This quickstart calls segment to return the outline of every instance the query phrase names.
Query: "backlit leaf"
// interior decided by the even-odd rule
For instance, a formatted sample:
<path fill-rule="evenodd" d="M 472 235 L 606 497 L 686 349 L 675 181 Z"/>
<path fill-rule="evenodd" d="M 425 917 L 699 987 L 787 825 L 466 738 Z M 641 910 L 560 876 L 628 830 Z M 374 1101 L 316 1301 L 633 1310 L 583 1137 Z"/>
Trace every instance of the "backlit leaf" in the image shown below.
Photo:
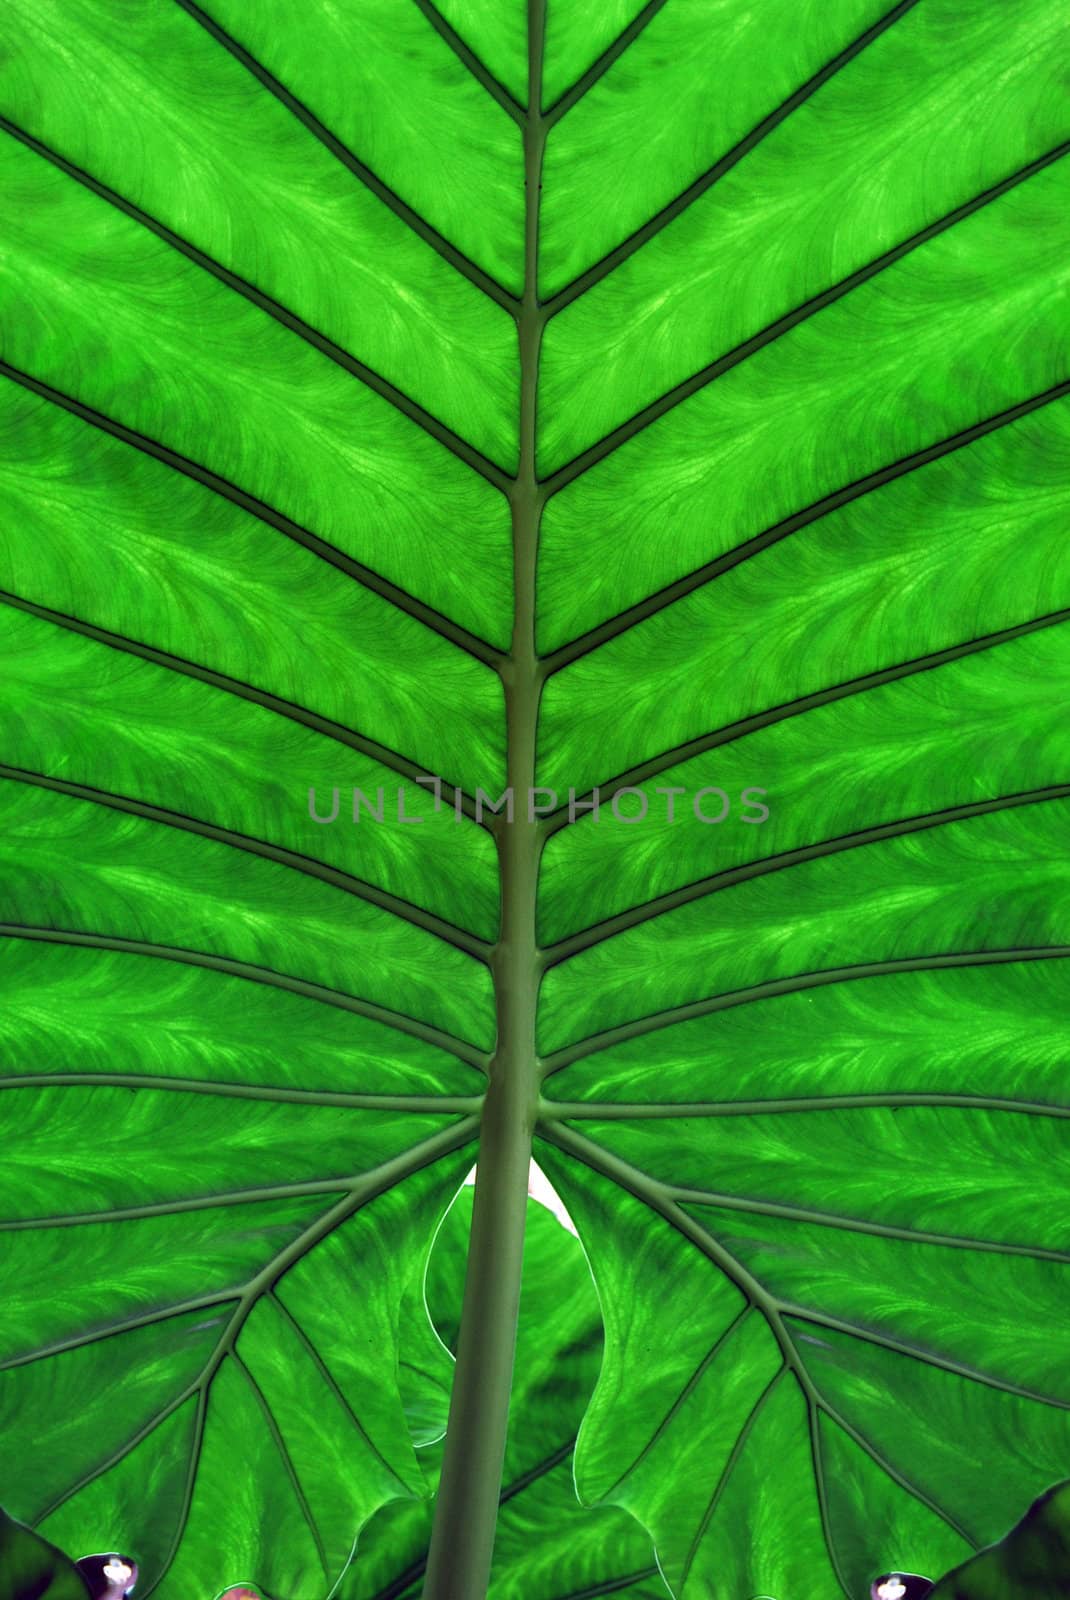
<path fill-rule="evenodd" d="M 490 1580 L 500 1486 L 525 1444 L 506 1428 L 532 1148 L 571 1213 L 592 1271 L 605 1335 L 601 1367 L 556 1395 L 574 1434 L 575 1524 L 637 1529 L 676 1600 L 856 1600 L 877 1572 L 946 1572 L 1001 1536 L 1014 1510 L 1070 1472 L 1066 1204 L 1070 974 L 1070 599 L 1065 16 L 1054 0 L 604 0 L 9 0 L 0 17 L 0 632 L 0 988 L 0 1502 L 63 1550 L 136 1549 L 139 1600 L 206 1600 L 239 1581 L 279 1600 L 326 1600 L 361 1549 L 385 1575 L 431 1529 L 424 1600 L 479 1600 Z M 448 1375 L 419 1299 L 430 1239 L 477 1155 L 479 1172 L 440 1479 L 436 1460 Z M 513 1600 L 552 1511 L 502 1520 L 492 1583 Z M 552 1420 L 553 1383 L 524 1332 L 515 1413 Z M 567 1275 L 530 1299 L 551 1367 Z"/>

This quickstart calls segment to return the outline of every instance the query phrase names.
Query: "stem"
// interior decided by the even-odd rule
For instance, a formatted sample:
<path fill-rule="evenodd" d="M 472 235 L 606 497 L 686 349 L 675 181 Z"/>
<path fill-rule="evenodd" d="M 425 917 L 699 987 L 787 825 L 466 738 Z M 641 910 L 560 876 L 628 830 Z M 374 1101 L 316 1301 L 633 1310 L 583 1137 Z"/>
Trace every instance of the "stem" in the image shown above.
<path fill-rule="evenodd" d="M 529 98 L 523 124 L 526 193 L 524 290 L 518 317 L 520 369 L 519 469 L 510 489 L 514 560 L 514 624 L 510 654 L 500 665 L 507 722 L 507 781 L 513 797 L 513 820 L 504 810 L 494 822 L 501 883 L 501 930 L 490 960 L 496 993 L 497 1037 L 484 1104 L 463 1304 L 440 1484 L 436 1499 L 423 1600 L 482 1600 L 489 1582 L 506 1444 L 520 1295 L 532 1138 L 539 1108 L 539 1077 L 535 1046 L 535 1016 L 540 970 L 535 931 L 536 887 L 544 830 L 529 814 L 529 795 L 535 784 L 536 725 L 545 670 L 535 650 L 535 580 L 538 533 L 544 494 L 536 476 L 536 406 L 539 350 L 546 317 L 537 293 L 539 199 L 546 130 L 540 107 L 545 0 L 529 0 Z"/>

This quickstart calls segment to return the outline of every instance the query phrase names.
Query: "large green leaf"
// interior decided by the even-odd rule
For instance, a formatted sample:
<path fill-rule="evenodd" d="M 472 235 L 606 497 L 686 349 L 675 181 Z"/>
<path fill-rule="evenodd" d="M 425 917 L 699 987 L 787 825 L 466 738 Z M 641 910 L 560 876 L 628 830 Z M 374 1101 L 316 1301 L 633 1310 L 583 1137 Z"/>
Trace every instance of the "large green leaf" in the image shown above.
<path fill-rule="evenodd" d="M 0 1502 L 63 1549 L 135 1551 L 139 1600 L 196 1600 L 240 1579 L 281 1600 L 325 1600 L 364 1529 L 388 1543 L 437 1480 L 423 1469 L 441 1402 L 412 1300 L 433 1231 L 479 1152 L 467 1277 L 424 1591 L 428 1600 L 478 1600 L 487 1587 L 502 1479 L 532 1146 L 575 1218 L 597 1285 L 606 1349 L 574 1457 L 580 1500 L 645 1527 L 678 1600 L 861 1596 L 875 1571 L 943 1572 L 1000 1535 L 1017 1508 L 1070 1470 L 1065 1213 L 1070 989 L 1066 271 L 1066 109 L 1056 0 L 751 0 L 441 0 L 10 0 L 0 16 L 2 739 L 0 1425 Z M 480 809 L 510 786 L 516 815 Z"/>

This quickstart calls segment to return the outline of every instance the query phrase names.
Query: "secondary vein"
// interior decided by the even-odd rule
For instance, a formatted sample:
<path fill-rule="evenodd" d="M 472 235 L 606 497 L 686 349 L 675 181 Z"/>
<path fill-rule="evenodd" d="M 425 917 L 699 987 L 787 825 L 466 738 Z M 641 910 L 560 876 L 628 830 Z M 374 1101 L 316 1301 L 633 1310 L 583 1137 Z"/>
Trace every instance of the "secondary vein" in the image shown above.
<path fill-rule="evenodd" d="M 709 1501 L 692 1537 L 681 1571 L 681 1583 L 685 1582 L 697 1556 L 703 1539 L 722 1497 L 734 1469 L 762 1412 L 788 1371 L 787 1363 L 780 1365 L 773 1377 L 765 1386 L 750 1411 L 737 1436 Z"/>
<path fill-rule="evenodd" d="M 854 849 L 1011 809 L 1070 797 L 1070 782 L 966 803 L 940 810 L 895 819 L 782 852 L 712 874 L 602 920 L 547 947 L 542 954 L 544 971 L 627 931 L 641 927 L 652 920 L 701 899 L 759 877 Z"/>
<path fill-rule="evenodd" d="M 209 667 L 7 591 L 0 589 L 0 602 L 116 650 L 129 654 L 261 707 L 369 757 L 388 769 L 419 783 L 434 776 L 419 764 L 350 728 L 252 684 L 217 671 Z M 474 798 L 442 780 L 441 793 L 447 804 L 467 818 L 476 821 Z M 476 824 L 490 833 L 490 826 L 480 818 Z"/>
<path fill-rule="evenodd" d="M 57 1498 L 36 1520 L 41 1521 L 134 1448 L 137 1443 L 194 1394 L 198 1396 L 197 1418 L 184 1497 L 169 1553 L 149 1594 L 165 1579 L 179 1547 L 188 1517 L 198 1464 L 210 1389 L 223 1360 L 235 1354 L 237 1339 L 254 1306 L 276 1286 L 287 1270 L 376 1195 L 466 1143 L 474 1134 L 477 1118 L 432 1137 L 367 1173 L 352 1190 L 310 1224 L 247 1282 L 223 1333 L 198 1377 L 114 1455 Z"/>
<path fill-rule="evenodd" d="M 869 1443 L 819 1392 L 783 1323 L 783 1313 L 792 1309 L 767 1289 L 721 1242 L 687 1215 L 657 1180 L 575 1132 L 552 1126 L 544 1136 L 602 1176 L 622 1186 L 647 1205 L 706 1255 L 766 1318 L 786 1362 L 804 1395 L 836 1421 L 894 1481 L 950 1525 L 968 1543 L 973 1543 L 954 1519 L 886 1461 Z M 917 1360 L 928 1361 L 924 1352 L 911 1351 Z M 965 1374 L 984 1382 L 982 1375 Z"/>
<path fill-rule="evenodd" d="M 835 1576 L 847 1600 L 851 1600 L 852 1590 L 845 1577 L 834 1543 L 820 1436 L 820 1408 L 807 1397 L 806 1403 L 811 1456 L 823 1536 Z"/>
<path fill-rule="evenodd" d="M 288 1482 L 311 1534 L 322 1566 L 325 1580 L 328 1574 L 328 1561 L 322 1537 L 297 1474 L 289 1451 L 276 1418 L 263 1392 L 243 1358 L 234 1350 L 232 1356 L 236 1368 L 243 1376 L 252 1392 L 267 1426 L 271 1438 L 281 1460 Z"/>
<path fill-rule="evenodd" d="M 132 797 L 0 763 L 0 779 L 21 782 L 132 815 L 242 850 L 246 853 L 272 861 L 359 898 L 479 960 L 488 963 L 491 944 L 419 906 L 373 884 L 326 863 L 269 841 Z"/>
<path fill-rule="evenodd" d="M 159 442 L 102 413 L 36 377 L 0 360 L 0 374 L 62 409 L 201 484 L 204 488 L 242 509 L 384 599 L 392 605 L 486 665 L 496 668 L 502 656 L 500 651 L 285 515 L 210 469 Z"/>
<path fill-rule="evenodd" d="M 909 972 L 1070 957 L 1070 945 L 1025 947 L 998 950 L 954 952 L 899 958 L 807 972 L 692 1001 L 649 1015 L 634 1019 L 563 1047 L 542 1058 L 543 1079 L 580 1059 L 607 1048 L 684 1021 L 750 1003 L 826 985 Z"/>
<path fill-rule="evenodd" d="M 401 1494 L 407 1494 L 407 1487 L 390 1465 L 370 1436 L 324 1360 L 320 1351 L 303 1325 L 289 1309 L 273 1287 L 268 1292 L 268 1296 L 294 1330 L 321 1377 L 336 1399 L 348 1415 L 369 1451 L 376 1457 L 380 1464 L 395 1481 Z"/>
<path fill-rule="evenodd" d="M 626 1478 L 632 1474 L 657 1443 L 687 1400 L 694 1391 L 724 1345 L 752 1312 L 754 1308 L 747 1302 L 736 1315 L 702 1358 L 645 1443 L 614 1482 L 599 1495 L 600 1501 L 608 1501 L 613 1493 Z"/>
<path fill-rule="evenodd" d="M 416 234 L 447 262 L 491 299 L 516 317 L 519 306 L 518 299 L 452 244 L 381 180 L 283 84 L 275 77 L 193 0 L 173 0 L 180 7 L 251 74 L 343 165 Z"/>
<path fill-rule="evenodd" d="M 779 1218 L 905 1242 L 1034 1259 L 1064 1264 L 1070 1263 L 1070 1252 L 1040 1247 L 940 1233 L 876 1222 L 872 1220 L 801 1207 L 682 1186 L 666 1185 L 667 1191 L 678 1204 L 690 1203 Z"/>
<path fill-rule="evenodd" d="M 131 953 L 234 975 L 265 986 L 283 989 L 359 1015 L 365 1016 L 442 1048 L 481 1071 L 485 1071 L 486 1055 L 475 1046 L 421 1020 L 338 990 L 252 963 L 203 951 L 89 931 L 39 927 L 0 921 L 0 936 Z"/>
<path fill-rule="evenodd" d="M 629 607 L 542 658 L 547 677 L 654 615 L 783 539 L 890 483 L 968 445 L 1070 394 L 1069 379 L 877 469 L 833 491 Z"/>

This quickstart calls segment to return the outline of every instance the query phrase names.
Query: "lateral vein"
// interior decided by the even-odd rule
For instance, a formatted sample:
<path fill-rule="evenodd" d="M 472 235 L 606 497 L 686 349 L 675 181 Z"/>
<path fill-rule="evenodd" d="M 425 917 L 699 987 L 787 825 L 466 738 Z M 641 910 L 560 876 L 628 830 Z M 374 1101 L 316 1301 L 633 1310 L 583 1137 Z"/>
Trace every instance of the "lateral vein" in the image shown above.
<path fill-rule="evenodd" d="M 730 868 L 670 891 L 651 900 L 604 919 L 545 948 L 543 970 L 547 970 L 614 937 L 686 905 L 755 878 L 868 845 L 1010 809 L 1070 797 L 1070 782 L 962 804 L 941 810 L 896 819 Z"/>
<path fill-rule="evenodd" d="M 784 1302 L 781 1307 L 782 1314 L 853 1337 L 961 1378 L 1026 1400 L 1060 1410 L 1070 1410 L 1070 1401 L 1036 1391 L 970 1367 L 951 1358 L 941 1356 L 931 1351 L 923 1351 L 876 1329 L 855 1324 L 818 1310 Z"/>
<path fill-rule="evenodd" d="M 880 468 L 824 496 L 587 631 L 542 658 L 547 677 L 646 620 L 764 550 L 848 504 L 909 473 L 919 469 L 1070 394 L 1069 379 Z"/>
<path fill-rule="evenodd" d="M 188 832 L 277 863 L 357 897 L 487 964 L 492 946 L 480 938 L 401 897 L 321 861 L 263 839 L 128 796 L 0 763 L 0 779 L 21 782 L 142 818 L 176 830 Z"/>
<path fill-rule="evenodd" d="M 555 295 L 547 304 L 548 315 L 553 316 L 608 275 L 686 210 L 794 111 L 914 6 L 918 0 L 901 0 L 898 4 L 858 37 L 802 85 L 703 174 L 632 234 Z"/>
<path fill-rule="evenodd" d="M 559 1119 L 621 1120 L 805 1113 L 816 1111 L 931 1106 L 990 1111 L 1007 1111 L 1030 1115 L 1070 1118 L 1070 1105 L 1020 1100 L 1014 1098 L 932 1092 L 911 1092 L 799 1097 L 795 1099 L 657 1103 L 542 1100 L 542 1115 Z"/>
<path fill-rule="evenodd" d="M 958 1532 L 968 1544 L 972 1542 L 948 1514 L 887 1463 L 819 1392 L 783 1323 L 783 1314 L 794 1314 L 794 1309 L 769 1291 L 721 1242 L 684 1212 L 657 1180 L 586 1138 L 557 1125 L 541 1131 L 553 1143 L 608 1180 L 620 1184 L 685 1237 L 720 1270 L 737 1289 L 764 1315 L 786 1361 L 804 1395 L 839 1424 L 904 1490 L 920 1500 Z M 948 1366 L 919 1351 L 909 1353 L 927 1364 Z M 986 1383 L 984 1376 L 967 1372 L 962 1374 Z M 822 1319 L 806 1311 L 799 1314 L 817 1322 Z M 859 1337 L 868 1337 L 860 1329 Z M 1006 1387 L 997 1381 L 994 1387 Z"/>
<path fill-rule="evenodd" d="M 398 1095 L 318 1090 L 128 1073 L 45 1072 L 41 1073 L 0 1076 L 0 1092 L 9 1089 L 63 1087 L 118 1087 L 127 1089 L 187 1093 L 306 1105 L 420 1113 L 472 1115 L 479 1111 L 483 1095 Z"/>
<path fill-rule="evenodd" d="M 489 274 L 473 262 L 382 181 L 284 85 L 253 57 L 249 51 L 230 35 L 201 7 L 192 0 L 174 0 L 178 5 L 255 78 L 344 166 L 418 236 L 465 278 L 515 317 L 518 313 L 519 301 Z"/>
<path fill-rule="evenodd" d="M 806 1396 L 807 1419 L 813 1471 L 823 1537 L 835 1577 L 847 1600 L 851 1600 L 852 1590 L 844 1575 L 834 1543 L 828 1500 L 828 1494 L 820 1438 L 820 1409 Z"/>
<path fill-rule="evenodd" d="M 751 1409 L 736 1438 L 727 1460 L 702 1517 L 693 1536 L 682 1568 L 681 1582 L 685 1582 L 734 1469 L 761 1414 L 789 1369 L 786 1362 L 782 1362 L 773 1377 L 766 1385 Z"/>
<path fill-rule="evenodd" d="M 500 491 L 507 494 L 511 481 L 506 471 L 389 380 L 305 320 L 148 213 L 17 125 L 0 115 L 0 128 L 105 202 L 137 222 L 191 262 L 242 297 L 369 388 Z"/>
<path fill-rule="evenodd" d="M 262 707 L 373 759 L 385 767 L 417 782 L 434 776 L 399 753 L 345 726 L 242 680 L 230 677 L 211 668 L 1 589 L 0 602 L 119 651 L 133 655 L 181 675 L 195 679 L 223 692 Z M 470 820 L 475 820 L 475 804 L 473 798 L 452 785 L 442 781 L 441 792 L 447 803 Z M 489 825 L 480 818 L 477 825 L 490 832 Z"/>
<path fill-rule="evenodd" d="M 564 1126 L 539 1124 L 540 1135 L 602 1177 L 621 1186 L 677 1230 L 720 1268 L 751 1305 L 763 1313 L 800 1381 L 810 1381 L 783 1321 L 785 1315 L 855 1337 L 971 1381 L 1058 1409 L 1070 1409 L 1070 1402 L 1016 1385 L 926 1350 L 921 1350 L 868 1327 L 856 1325 L 814 1309 L 787 1301 L 769 1291 L 709 1230 L 683 1210 L 666 1185 L 591 1139 Z M 814 1396 L 827 1410 L 827 1405 L 814 1390 Z"/>
<path fill-rule="evenodd" d="M 199 1376 L 116 1454 L 62 1494 L 36 1520 L 43 1521 L 84 1486 L 109 1469 L 154 1428 L 193 1395 L 198 1394 L 198 1408 L 184 1500 L 168 1556 L 150 1593 L 162 1582 L 173 1563 L 186 1525 L 198 1465 L 209 1393 L 214 1378 L 226 1356 L 234 1356 L 237 1339 L 253 1308 L 265 1294 L 273 1290 L 285 1272 L 374 1196 L 467 1142 L 473 1135 L 476 1118 L 467 1123 L 434 1136 L 366 1174 L 360 1186 L 317 1217 L 246 1283 L 224 1331 Z"/>
<path fill-rule="evenodd" d="M 328 1575 L 328 1561 L 321 1534 L 299 1480 L 288 1448 L 284 1440 L 277 1420 L 263 1392 L 243 1358 L 234 1349 L 231 1354 L 237 1368 L 242 1374 L 252 1392 L 267 1426 L 270 1436 L 283 1465 L 286 1476 L 304 1519 L 311 1533 L 323 1569 L 325 1581 Z"/>
<path fill-rule="evenodd" d="M 967 1250 L 1062 1263 L 1070 1263 L 1070 1252 L 1039 1247 L 950 1235 L 881 1223 L 870 1220 L 768 1201 L 763 1201 L 694 1188 L 671 1186 L 669 1191 L 676 1202 L 715 1206 L 723 1209 L 779 1218 L 912 1243 Z"/>
<path fill-rule="evenodd" d="M 321 1353 L 303 1325 L 288 1308 L 274 1287 L 267 1291 L 268 1297 L 291 1325 L 323 1380 L 351 1420 L 368 1449 L 395 1480 L 400 1490 L 406 1492 L 406 1487 L 369 1435 L 323 1358 Z"/>
<path fill-rule="evenodd" d="M 650 1437 L 620 1475 L 600 1496 L 600 1500 L 607 1501 L 625 1478 L 631 1475 L 663 1435 L 673 1419 L 694 1391 L 722 1348 L 754 1308 L 749 1303 L 744 1305 L 702 1358 L 695 1369 L 666 1412 L 659 1421 Z"/>
<path fill-rule="evenodd" d="M 656 1564 L 613 1579 L 608 1579 L 603 1582 L 586 1586 L 580 1590 L 570 1591 L 568 1595 L 557 1597 L 557 1600 L 600 1600 L 601 1597 L 619 1592 L 649 1579 L 659 1580 L 662 1576 L 660 1567 Z M 659 1595 L 664 1587 L 659 1584 Z"/>
<path fill-rule="evenodd" d="M 194 1298 L 130 1318 L 122 1322 L 55 1342 L 51 1345 L 0 1361 L 0 1372 L 32 1364 L 40 1360 L 67 1353 L 108 1338 L 130 1332 L 192 1312 L 238 1302 L 241 1288 L 222 1291 Z"/>
<path fill-rule="evenodd" d="M 564 1047 L 543 1057 L 543 1079 L 566 1066 L 606 1048 L 685 1021 L 733 1007 L 827 985 L 906 972 L 1066 958 L 1070 956 L 1070 945 L 981 951 L 953 952 L 902 958 L 813 971 L 766 982 L 686 1003 L 618 1025 Z"/>
<path fill-rule="evenodd" d="M 566 486 L 679 405 L 822 310 L 865 284 L 929 241 L 941 235 L 1045 169 L 1070 151 L 1070 140 L 1051 149 L 997 183 L 927 225 L 850 274 L 806 300 L 668 390 L 546 479 L 546 492 L 548 497 Z"/>
<path fill-rule="evenodd" d="M 600 784 L 599 790 L 632 786 L 712 749 L 722 747 L 756 731 L 829 704 L 944 665 L 1070 620 L 1070 607 L 984 635 L 835 684 L 789 702 L 785 702 L 662 752 Z M 570 823 L 567 805 L 546 816 L 545 823 L 548 838 L 565 826 L 575 826 L 587 820 L 586 814 Z M 590 790 L 581 799 L 590 801 Z"/>
<path fill-rule="evenodd" d="M 87 1471 L 48 1505 L 35 1521 L 43 1522 L 70 1499 L 97 1480 L 126 1456 L 195 1394 L 199 1396 L 195 1425 L 194 1457 L 198 1451 L 197 1430 L 202 1422 L 207 1396 L 199 1377 L 177 1396 L 154 1414 L 149 1420 L 106 1459 Z"/>
<path fill-rule="evenodd" d="M 413 0 L 430 25 L 483 89 L 514 122 L 523 127 L 525 120 L 524 109 L 506 88 L 491 72 L 484 62 L 430 0 Z"/>
<path fill-rule="evenodd" d="M 580 77 L 544 114 L 544 121 L 548 131 L 579 102 L 610 69 L 665 5 L 666 0 L 649 0 L 628 25 Z"/>
<path fill-rule="evenodd" d="M 201 484 L 211 492 L 232 503 L 326 562 L 459 648 L 495 669 L 502 654 L 495 648 L 283 514 L 220 475 L 163 444 L 102 413 L 36 377 L 0 360 L 0 374 L 71 414 Z"/>
<path fill-rule="evenodd" d="M 374 1020 L 442 1048 L 481 1071 L 485 1070 L 486 1055 L 475 1046 L 423 1021 L 338 990 L 252 963 L 197 950 L 88 931 L 39 927 L 0 921 L 0 936 L 135 954 L 225 973 L 267 986 L 282 989 Z"/>

